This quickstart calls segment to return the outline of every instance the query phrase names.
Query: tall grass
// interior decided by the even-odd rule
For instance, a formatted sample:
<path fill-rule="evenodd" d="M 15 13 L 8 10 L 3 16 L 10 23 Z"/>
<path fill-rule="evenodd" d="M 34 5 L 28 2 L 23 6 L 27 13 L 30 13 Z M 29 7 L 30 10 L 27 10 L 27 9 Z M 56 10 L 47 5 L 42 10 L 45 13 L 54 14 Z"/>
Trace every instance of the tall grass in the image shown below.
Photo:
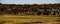
<path fill-rule="evenodd" d="M 60 21 L 60 17 L 55 17 L 45 16 L 41 16 L 31 15 L 27 16 L 29 15 L 24 16 L 26 15 L 3 15 L 5 16 L 0 16 L 0 24 L 19 24 L 28 23 L 29 21 L 34 22 L 55 22 Z"/>

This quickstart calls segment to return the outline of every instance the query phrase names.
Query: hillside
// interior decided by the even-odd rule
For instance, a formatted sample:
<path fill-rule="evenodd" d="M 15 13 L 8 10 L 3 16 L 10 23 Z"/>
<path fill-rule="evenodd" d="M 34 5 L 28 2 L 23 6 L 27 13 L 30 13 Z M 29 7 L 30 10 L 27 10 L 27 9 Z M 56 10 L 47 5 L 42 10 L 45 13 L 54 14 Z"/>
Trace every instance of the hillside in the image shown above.
<path fill-rule="evenodd" d="M 26 6 L 26 4 L 22 5 L 18 4 L 20 5 L 10 4 L 0 4 L 0 24 L 60 24 L 60 17 L 57 16 L 60 16 L 60 4 L 35 4 L 31 5 L 27 4 Z"/>
<path fill-rule="evenodd" d="M 33 5 L 27 4 L 22 5 L 20 4 L 16 5 L 14 4 L 0 4 L 0 13 L 1 15 L 6 14 L 13 14 L 26 15 L 60 15 L 60 4 L 31 4 Z"/>

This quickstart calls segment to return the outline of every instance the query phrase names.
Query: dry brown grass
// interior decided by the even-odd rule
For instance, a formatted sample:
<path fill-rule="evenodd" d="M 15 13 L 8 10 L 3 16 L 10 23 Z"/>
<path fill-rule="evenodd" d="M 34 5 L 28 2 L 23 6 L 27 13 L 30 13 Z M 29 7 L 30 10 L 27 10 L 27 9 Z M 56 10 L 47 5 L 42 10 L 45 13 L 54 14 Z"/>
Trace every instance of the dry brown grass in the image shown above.
<path fill-rule="evenodd" d="M 27 16 L 29 15 L 24 16 L 23 14 L 23 16 L 21 15 L 22 16 L 16 15 L 3 15 L 5 16 L 0 16 L 0 24 L 19 24 L 31 22 L 57 22 L 55 21 L 60 20 L 60 17 L 53 17 L 41 16 L 31 15 Z"/>

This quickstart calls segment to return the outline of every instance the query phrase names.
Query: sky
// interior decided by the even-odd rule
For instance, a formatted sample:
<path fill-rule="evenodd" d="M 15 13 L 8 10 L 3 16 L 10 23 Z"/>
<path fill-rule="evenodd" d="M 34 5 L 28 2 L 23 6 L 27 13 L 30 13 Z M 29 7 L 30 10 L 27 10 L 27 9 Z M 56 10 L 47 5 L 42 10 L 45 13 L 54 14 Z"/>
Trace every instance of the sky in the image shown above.
<path fill-rule="evenodd" d="M 51 4 L 56 3 L 60 3 L 60 0 L 0 0 L 0 3 L 7 4 L 46 4 L 53 3 Z"/>

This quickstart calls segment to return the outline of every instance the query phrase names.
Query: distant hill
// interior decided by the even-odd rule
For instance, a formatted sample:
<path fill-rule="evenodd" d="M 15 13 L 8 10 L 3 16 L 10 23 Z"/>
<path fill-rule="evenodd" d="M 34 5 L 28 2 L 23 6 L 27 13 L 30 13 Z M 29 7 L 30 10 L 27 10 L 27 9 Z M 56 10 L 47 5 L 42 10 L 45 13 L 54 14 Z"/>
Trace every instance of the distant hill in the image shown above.
<path fill-rule="evenodd" d="M 42 15 L 40 14 L 47 15 L 60 15 L 60 4 L 17 4 L 19 5 L 13 4 L 1 4 L 0 2 L 0 13 L 3 14 L 1 13 L 6 14 L 21 14 L 32 15 L 36 15 L 34 14 L 38 15 Z"/>

